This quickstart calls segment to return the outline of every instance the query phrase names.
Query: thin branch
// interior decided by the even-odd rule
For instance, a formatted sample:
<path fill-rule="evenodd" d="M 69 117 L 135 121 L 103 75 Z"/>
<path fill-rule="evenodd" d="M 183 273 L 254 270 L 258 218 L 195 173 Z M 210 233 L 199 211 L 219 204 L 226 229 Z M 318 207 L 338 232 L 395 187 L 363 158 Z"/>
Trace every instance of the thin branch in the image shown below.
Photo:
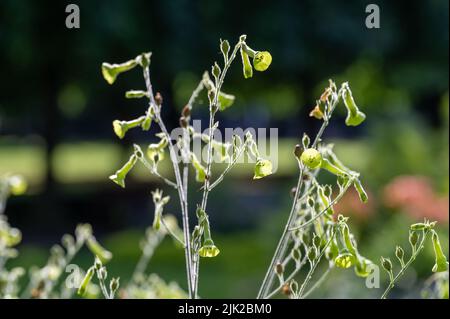
<path fill-rule="evenodd" d="M 430 232 L 429 230 L 423 232 L 422 239 L 419 246 L 414 252 L 404 267 L 402 267 L 398 274 L 393 278 L 390 279 L 390 281 L 389 285 L 384 292 L 381 297 L 381 299 L 386 299 L 386 298 L 390 291 L 394 288 L 395 284 L 401 277 L 416 258 L 424 247 L 425 242 Z"/>

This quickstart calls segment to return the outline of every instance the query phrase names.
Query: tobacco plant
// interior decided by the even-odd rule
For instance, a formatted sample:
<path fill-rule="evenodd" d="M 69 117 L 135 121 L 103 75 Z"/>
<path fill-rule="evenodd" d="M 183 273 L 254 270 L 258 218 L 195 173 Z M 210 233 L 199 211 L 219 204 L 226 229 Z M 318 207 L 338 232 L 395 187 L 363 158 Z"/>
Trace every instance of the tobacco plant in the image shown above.
<path fill-rule="evenodd" d="M 347 111 L 346 126 L 358 126 L 366 119 L 366 115 L 360 110 L 354 100 L 349 84 L 345 81 L 338 90 L 335 83 L 331 79 L 309 115 L 323 122 L 313 141 L 304 133 L 301 144 L 296 145 L 293 153 L 298 165 L 298 182 L 292 191 L 293 199 L 291 210 L 284 229 L 259 291 L 258 298 L 271 298 L 281 292 L 294 299 L 305 298 L 321 285 L 333 268 L 353 268 L 356 276 L 366 278 L 374 271 L 373 262 L 361 254 L 357 247 L 357 242 L 347 223 L 348 218 L 335 211 L 334 207 L 350 187 L 354 187 L 363 203 L 368 202 L 368 196 L 362 185 L 359 173 L 349 168 L 341 162 L 333 151 L 334 145 L 324 143 L 322 139 L 323 134 L 338 104 L 342 101 Z M 412 249 L 411 257 L 405 262 L 403 249 L 397 245 L 396 254 L 401 266 L 400 271 L 394 277 L 392 264 L 389 259 L 381 258 L 381 265 L 389 274 L 389 285 L 381 297 L 385 298 L 398 280 L 424 247 L 426 239 L 431 235 L 436 258 L 436 262 L 432 272 L 448 272 L 448 262 L 442 251 L 437 233 L 433 229 L 436 223 L 425 222 L 413 224 L 410 231 L 410 241 Z M 318 178 L 321 172 L 335 176 L 335 185 L 321 184 Z M 306 266 L 307 272 L 301 283 L 297 283 L 296 277 Z M 316 272 L 320 263 L 326 264 L 326 270 L 317 276 Z M 314 276 L 318 277 L 313 281 Z"/>
<path fill-rule="evenodd" d="M 152 196 L 155 207 L 153 229 L 157 230 L 163 227 L 184 248 L 188 293 L 189 298 L 198 298 L 200 257 L 208 258 L 217 256 L 221 250 L 213 242 L 207 205 L 210 192 L 216 187 L 244 153 L 256 160 L 254 171 L 254 179 L 262 178 L 272 173 L 272 164 L 269 160 L 261 158 L 252 135 L 248 133 L 243 137 L 234 134 L 232 141 L 219 141 L 214 138 L 214 133 L 219 127 L 219 122 L 215 119 L 219 112 L 223 112 L 233 104 L 235 97 L 222 91 L 227 72 L 239 53 L 241 57 L 244 78 L 251 78 L 254 70 L 265 71 L 273 59 L 268 51 L 255 51 L 246 43 L 246 36 L 242 35 L 232 50 L 227 40 L 220 40 L 220 49 L 224 60 L 221 66 L 215 61 L 210 72 L 205 71 L 198 85 L 193 92 L 191 97 L 182 110 L 179 120 L 181 134 L 171 137 L 162 117 L 163 99 L 160 93 L 154 94 L 150 73 L 151 52 L 140 54 L 135 58 L 120 64 L 102 63 L 102 74 L 109 85 L 114 83 L 118 75 L 136 68 L 142 70 L 146 89 L 128 91 L 124 94 L 126 98 L 144 98 L 148 101 L 144 115 L 132 120 L 115 120 L 112 125 L 115 133 L 121 140 L 130 129 L 139 128 L 145 131 L 150 131 L 153 122 L 160 130 L 155 135 L 159 142 L 148 144 L 145 153 L 139 145 L 134 144 L 134 150 L 129 159 L 110 179 L 121 187 L 125 187 L 125 178 L 132 168 L 139 162 L 152 174 L 156 176 L 168 186 L 176 189 L 181 213 L 183 234 L 179 236 L 171 231 L 164 222 L 164 207 L 170 199 L 159 190 L 153 191 Z M 191 124 L 191 118 L 194 104 L 202 91 L 206 91 L 208 99 L 209 121 L 207 133 L 196 132 Z M 188 202 L 188 190 L 191 165 L 194 169 L 196 182 L 200 183 L 202 192 L 201 202 L 191 206 Z M 158 169 L 159 165 L 166 157 L 166 149 L 169 154 L 175 180 L 161 174 Z M 207 147 L 206 159 L 200 157 L 191 150 L 192 140 L 199 138 Z M 212 166 L 214 159 L 227 164 L 226 168 L 214 177 Z M 191 217 L 196 217 L 196 224 L 191 232 L 189 221 Z"/>

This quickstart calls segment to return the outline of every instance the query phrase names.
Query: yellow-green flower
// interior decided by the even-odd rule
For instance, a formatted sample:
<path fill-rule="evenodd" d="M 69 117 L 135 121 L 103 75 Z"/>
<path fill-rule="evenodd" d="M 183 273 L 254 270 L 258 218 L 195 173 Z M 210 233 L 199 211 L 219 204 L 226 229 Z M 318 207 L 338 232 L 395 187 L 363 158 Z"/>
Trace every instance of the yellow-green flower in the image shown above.
<path fill-rule="evenodd" d="M 260 179 L 267 176 L 272 174 L 273 172 L 272 173 L 273 166 L 270 160 L 260 159 L 259 159 L 256 164 L 254 170 L 254 175 L 253 179 Z"/>
<path fill-rule="evenodd" d="M 202 257 L 208 257 L 206 258 L 216 257 L 220 252 L 219 248 L 213 244 L 215 243 L 210 239 L 206 239 L 204 242 L 203 246 L 199 249 L 199 255 Z"/>
<path fill-rule="evenodd" d="M 130 60 L 126 62 L 121 64 L 117 64 L 103 63 L 102 66 L 102 74 L 104 78 L 109 84 L 113 84 L 119 74 L 130 70 L 137 66 L 137 62 L 134 60 Z"/>
<path fill-rule="evenodd" d="M 433 246 L 435 254 L 435 258 L 436 260 L 432 270 L 434 272 L 443 272 L 448 271 L 449 267 L 449 264 L 446 257 L 443 252 L 442 249 L 437 233 L 433 230 L 432 234 L 432 238 Z"/>
<path fill-rule="evenodd" d="M 137 158 L 135 154 L 133 154 L 125 165 L 114 174 L 109 177 L 109 179 L 110 179 L 117 184 L 122 187 L 125 188 L 125 180 L 126 176 L 131 169 L 133 168 L 137 161 Z"/>
<path fill-rule="evenodd" d="M 305 164 L 309 169 L 314 169 L 320 166 L 322 161 L 322 157 L 320 153 L 320 152 L 313 148 L 309 148 L 309 149 L 304 150 L 304 152 L 302 153 L 300 158 L 304 165 Z"/>
<path fill-rule="evenodd" d="M 256 53 L 253 59 L 253 65 L 256 71 L 263 71 L 267 70 L 270 65 L 272 61 L 272 57 L 270 53 L 267 51 L 261 51 Z"/>
<path fill-rule="evenodd" d="M 26 180 L 20 175 L 13 175 L 8 178 L 8 182 L 10 191 L 12 195 L 21 195 L 25 193 L 27 189 L 28 186 Z"/>
<path fill-rule="evenodd" d="M 344 249 L 335 259 L 334 261 L 336 266 L 340 268 L 348 268 L 354 265 L 355 263 L 355 256 L 352 254 L 346 249 Z"/>

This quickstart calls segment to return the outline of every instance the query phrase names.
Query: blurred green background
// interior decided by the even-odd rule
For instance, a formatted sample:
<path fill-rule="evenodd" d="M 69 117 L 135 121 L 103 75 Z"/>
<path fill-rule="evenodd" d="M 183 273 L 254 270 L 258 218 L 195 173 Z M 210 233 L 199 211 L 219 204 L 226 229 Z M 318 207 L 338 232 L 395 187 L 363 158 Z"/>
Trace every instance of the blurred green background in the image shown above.
<path fill-rule="evenodd" d="M 176 194 L 142 171 L 135 172 L 127 182 L 127 190 L 120 189 L 106 178 L 129 156 L 133 141 L 144 145 L 154 140 L 139 130 L 131 131 L 122 142 L 114 136 L 110 123 L 115 119 L 131 119 L 145 111 L 141 101 L 124 100 L 124 92 L 129 89 L 141 89 L 143 85 L 139 72 L 129 73 L 110 88 L 101 77 L 101 62 L 122 62 L 144 51 L 153 51 L 151 68 L 154 88 L 164 96 L 164 115 L 170 128 L 177 126 L 179 110 L 184 106 L 204 70 L 221 57 L 218 46 L 220 37 L 235 43 L 244 32 L 252 48 L 271 51 L 274 60 L 269 70 L 245 81 L 238 62 L 231 68 L 224 90 L 237 96 L 236 103 L 229 111 L 219 114 L 222 127 L 273 127 L 279 130 L 279 172 L 268 178 L 253 183 L 251 169 L 237 168 L 210 197 L 209 212 L 216 242 L 223 252 L 216 258 L 204 261 L 201 267 L 200 294 L 205 297 L 254 298 L 290 208 L 289 191 L 296 181 L 295 160 L 290 152 L 304 131 L 313 136 L 321 123 L 307 116 L 330 77 L 338 83 L 349 81 L 356 101 L 369 118 L 357 129 L 344 126 L 345 110 L 341 107 L 324 136 L 336 144 L 335 151 L 351 168 L 360 171 L 371 198 L 367 206 L 360 206 L 351 192 L 339 206 L 339 212 L 349 216 L 364 255 L 376 261 L 380 255 L 393 257 L 395 243 L 407 247 L 408 225 L 425 217 L 439 222 L 439 231 L 447 255 L 449 206 L 448 139 L 449 112 L 448 93 L 448 1 L 376 1 L 381 10 L 381 29 L 367 29 L 364 25 L 366 1 L 205 1 L 174 0 L 170 1 L 74 1 L 81 9 L 81 29 L 66 29 L 65 24 L 67 1 L 1 0 L 0 7 L 0 175 L 10 172 L 24 174 L 30 185 L 28 194 L 10 199 L 7 210 L 10 223 L 22 230 L 24 239 L 19 247 L 20 256 L 9 265 L 44 265 L 51 245 L 81 222 L 91 223 L 97 236 L 114 255 L 108 271 L 125 282 L 139 257 L 139 242 L 152 218 L 151 190 L 162 186 L 175 200 Z M 335 271 L 314 297 L 367 298 L 380 296 L 382 290 L 365 288 L 364 280 L 354 279 L 352 271 Z M 184 256 L 168 239 L 157 252 L 148 269 L 185 287 Z M 399 297 L 417 296 L 424 279 L 431 275 L 434 259 L 431 245 L 415 263 L 392 295 Z M 207 122 L 207 108 L 204 99 L 194 109 L 194 116 Z M 76 261 L 86 267 L 92 262 L 91 254 L 83 252 Z M 167 210 L 179 217 L 177 204 L 173 199 Z M 196 201 L 202 193 L 191 191 L 190 200 Z M 191 190 L 200 187 L 192 183 Z"/>

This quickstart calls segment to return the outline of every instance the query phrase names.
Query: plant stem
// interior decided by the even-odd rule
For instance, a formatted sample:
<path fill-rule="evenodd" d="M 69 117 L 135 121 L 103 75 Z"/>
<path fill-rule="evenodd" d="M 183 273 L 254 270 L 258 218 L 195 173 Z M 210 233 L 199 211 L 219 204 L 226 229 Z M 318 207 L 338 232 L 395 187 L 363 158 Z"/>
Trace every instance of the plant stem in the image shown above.
<path fill-rule="evenodd" d="M 206 169 L 206 176 L 205 181 L 203 187 L 203 192 L 201 204 L 201 209 L 206 212 L 207 201 L 210 189 L 209 190 L 209 185 L 211 177 L 212 157 L 212 141 L 214 136 L 214 132 L 213 128 L 214 124 L 214 117 L 217 110 L 219 94 L 225 78 L 227 72 L 231 64 L 235 58 L 238 50 L 242 44 L 240 41 L 235 47 L 230 57 L 225 64 L 219 78 L 215 84 L 215 89 L 213 101 L 210 104 L 209 131 L 209 140 L 207 152 Z M 197 258 L 197 263 L 194 268 L 195 272 L 194 274 L 195 282 L 194 289 L 193 287 L 194 292 L 198 292 L 199 270 L 199 258 Z"/>
<path fill-rule="evenodd" d="M 288 219 L 273 257 L 265 276 L 257 297 L 259 299 L 264 298 L 267 292 L 272 284 L 274 275 L 274 271 L 276 263 L 280 261 L 285 252 L 289 239 L 291 225 L 295 219 L 296 209 L 299 196 L 303 181 L 303 168 L 304 167 L 300 166 L 299 176 L 294 197 L 294 199 Z"/>
<path fill-rule="evenodd" d="M 345 187 L 343 189 L 332 201 L 329 205 L 320 212 L 312 217 L 311 219 L 304 223 L 298 226 L 293 227 L 289 229 L 291 231 L 304 228 L 310 225 L 316 220 L 327 212 L 327 210 L 340 200 L 345 194 L 347 190 L 351 185 L 352 184 L 352 180 L 350 179 L 347 183 Z"/>
<path fill-rule="evenodd" d="M 386 299 L 387 296 L 394 287 L 396 282 L 398 281 L 405 272 L 406 270 L 410 265 L 416 258 L 424 247 L 424 244 L 430 232 L 431 231 L 427 230 L 423 232 L 422 239 L 419 245 L 419 246 L 414 252 L 408 261 L 405 265 L 394 278 L 390 278 L 390 282 L 388 286 L 384 292 L 381 297 L 381 299 Z"/>
<path fill-rule="evenodd" d="M 308 291 L 303 294 L 304 295 L 299 297 L 303 299 L 304 299 L 308 297 L 311 293 L 323 283 L 333 268 L 331 265 L 321 276 Z"/>
<path fill-rule="evenodd" d="M 315 260 L 308 273 L 303 283 L 300 288 L 298 295 L 299 298 L 303 298 L 302 297 L 307 286 L 311 279 L 313 274 L 321 260 L 327 248 L 331 243 L 334 238 L 335 234 L 335 233 L 334 229 L 333 232 L 330 237 L 330 238 L 324 247 L 323 247 L 321 252 L 317 259 L 318 260 Z"/>
<path fill-rule="evenodd" d="M 194 298 L 193 291 L 193 285 L 192 280 L 193 276 L 192 265 L 192 259 L 190 243 L 189 217 L 187 207 L 187 201 L 185 197 L 183 184 L 177 158 L 171 138 L 167 130 L 161 117 L 160 109 L 156 104 L 152 88 L 150 77 L 149 66 L 144 69 L 144 77 L 150 101 L 151 105 L 155 108 L 155 116 L 158 124 L 162 132 L 165 136 L 168 142 L 170 156 L 173 167 L 176 180 L 182 214 L 185 249 L 186 271 L 189 295 L 189 298 Z"/>

